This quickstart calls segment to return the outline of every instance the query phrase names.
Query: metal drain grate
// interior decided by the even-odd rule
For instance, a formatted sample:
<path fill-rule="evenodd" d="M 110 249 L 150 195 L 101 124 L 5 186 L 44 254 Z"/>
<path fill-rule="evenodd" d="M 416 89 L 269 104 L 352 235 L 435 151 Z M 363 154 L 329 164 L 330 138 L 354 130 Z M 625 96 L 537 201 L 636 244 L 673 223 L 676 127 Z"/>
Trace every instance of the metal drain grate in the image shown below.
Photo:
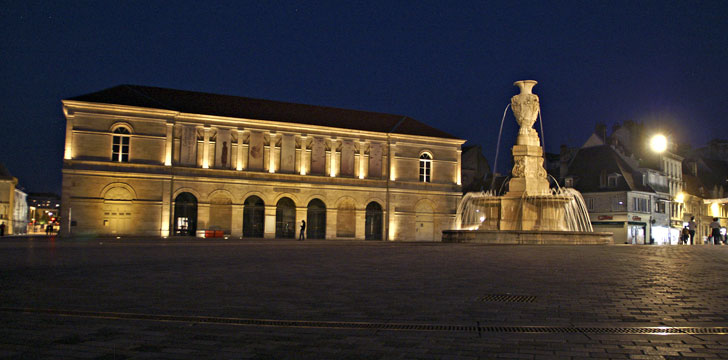
<path fill-rule="evenodd" d="M 486 295 L 479 298 L 478 297 L 478 301 L 487 302 L 515 302 L 530 303 L 535 301 L 536 297 L 534 296 L 517 295 L 505 294 L 489 294 L 491 295 Z"/>
<path fill-rule="evenodd" d="M 165 315 L 132 313 L 103 312 L 50 309 L 20 308 L 0 308 L 0 312 L 25 313 L 30 313 L 74 317 L 107 319 L 128 320 L 161 321 L 246 326 L 283 327 L 293 327 L 333 329 L 400 331 L 435 331 L 448 332 L 499 333 L 552 334 L 577 334 L 581 333 L 596 334 L 639 335 L 676 335 L 693 334 L 716 335 L 728 335 L 728 327 L 569 327 L 527 326 L 475 326 L 431 324 L 384 323 L 364 322 L 337 322 L 294 320 L 278 320 L 235 318 L 199 316 Z"/>

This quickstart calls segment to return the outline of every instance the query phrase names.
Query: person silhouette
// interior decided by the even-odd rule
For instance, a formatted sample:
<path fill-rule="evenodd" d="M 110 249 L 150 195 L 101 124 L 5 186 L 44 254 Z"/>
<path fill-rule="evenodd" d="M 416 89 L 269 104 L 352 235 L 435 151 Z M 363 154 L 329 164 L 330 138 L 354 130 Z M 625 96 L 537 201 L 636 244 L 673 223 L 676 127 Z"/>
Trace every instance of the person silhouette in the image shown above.
<path fill-rule="evenodd" d="M 300 228 L 299 241 L 303 241 L 305 237 L 304 232 L 305 234 L 306 224 L 305 220 L 302 220 L 301 223 Z"/>

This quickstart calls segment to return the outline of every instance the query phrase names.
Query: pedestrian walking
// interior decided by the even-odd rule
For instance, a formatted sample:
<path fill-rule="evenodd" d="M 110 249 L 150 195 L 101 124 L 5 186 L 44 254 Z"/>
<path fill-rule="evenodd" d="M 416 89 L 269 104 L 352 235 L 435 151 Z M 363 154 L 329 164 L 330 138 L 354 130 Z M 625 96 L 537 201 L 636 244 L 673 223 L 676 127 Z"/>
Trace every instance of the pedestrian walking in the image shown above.
<path fill-rule="evenodd" d="M 694 239 L 697 227 L 697 225 L 695 221 L 695 217 L 693 216 L 691 216 L 691 218 L 689 222 L 688 223 L 688 228 L 690 236 L 690 245 L 693 245 L 694 243 Z"/>
<path fill-rule="evenodd" d="M 5 231 L 5 227 L 6 227 L 4 223 L 0 223 L 0 236 L 4 236 Z"/>
<path fill-rule="evenodd" d="M 302 220 L 301 223 L 300 228 L 299 241 L 303 241 L 305 237 L 304 233 L 305 235 L 306 224 L 305 220 Z"/>
<path fill-rule="evenodd" d="M 690 236 L 689 230 L 687 226 L 686 226 L 682 229 L 681 238 L 681 244 L 687 244 L 689 240 Z"/>
<path fill-rule="evenodd" d="M 710 223 L 711 233 L 711 235 L 713 239 L 713 244 L 716 245 L 720 245 L 722 235 L 721 237 L 720 230 L 721 226 L 718 220 L 720 219 L 716 218 L 713 218 L 713 222 Z"/>

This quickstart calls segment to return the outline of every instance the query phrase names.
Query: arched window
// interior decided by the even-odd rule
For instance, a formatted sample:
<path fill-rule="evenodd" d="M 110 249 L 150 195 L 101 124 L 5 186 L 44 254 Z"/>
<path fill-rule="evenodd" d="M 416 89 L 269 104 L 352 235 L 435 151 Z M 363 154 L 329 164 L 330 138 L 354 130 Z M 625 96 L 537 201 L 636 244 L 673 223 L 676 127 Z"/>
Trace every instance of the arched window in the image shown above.
<path fill-rule="evenodd" d="M 113 130 L 112 153 L 112 161 L 119 162 L 129 162 L 129 156 L 130 132 L 128 128 L 120 126 Z"/>
<path fill-rule="evenodd" d="M 420 182 L 427 182 L 427 183 L 431 182 L 432 160 L 432 156 L 428 153 L 423 153 L 420 157 L 420 169 L 419 178 Z"/>

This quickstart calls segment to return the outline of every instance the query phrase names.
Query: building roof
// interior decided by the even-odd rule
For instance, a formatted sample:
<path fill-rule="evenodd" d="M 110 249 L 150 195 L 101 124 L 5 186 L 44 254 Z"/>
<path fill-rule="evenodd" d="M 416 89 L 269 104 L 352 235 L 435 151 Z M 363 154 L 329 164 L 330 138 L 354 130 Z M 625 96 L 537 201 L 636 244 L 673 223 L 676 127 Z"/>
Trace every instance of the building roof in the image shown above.
<path fill-rule="evenodd" d="M 120 85 L 89 94 L 73 97 L 68 100 L 169 110 L 185 113 L 264 120 L 379 132 L 455 139 L 459 138 L 406 116 L 292 103 L 216 94 L 134 85 Z"/>
<path fill-rule="evenodd" d="M 0 163 L 0 179 L 13 179 L 14 177 L 12 176 L 4 165 L 5 164 Z"/>
<path fill-rule="evenodd" d="M 638 181 L 641 177 L 639 172 L 634 169 L 613 149 L 607 145 L 593 146 L 579 149 L 569 167 L 568 175 L 574 177 L 574 188 L 584 193 L 593 192 L 616 191 L 635 191 L 656 192 L 652 188 Z M 617 187 L 606 187 L 602 186 L 603 182 L 601 178 L 603 171 L 606 175 L 613 174 L 621 175 L 617 180 Z M 634 178 L 638 175 L 638 179 Z"/>

